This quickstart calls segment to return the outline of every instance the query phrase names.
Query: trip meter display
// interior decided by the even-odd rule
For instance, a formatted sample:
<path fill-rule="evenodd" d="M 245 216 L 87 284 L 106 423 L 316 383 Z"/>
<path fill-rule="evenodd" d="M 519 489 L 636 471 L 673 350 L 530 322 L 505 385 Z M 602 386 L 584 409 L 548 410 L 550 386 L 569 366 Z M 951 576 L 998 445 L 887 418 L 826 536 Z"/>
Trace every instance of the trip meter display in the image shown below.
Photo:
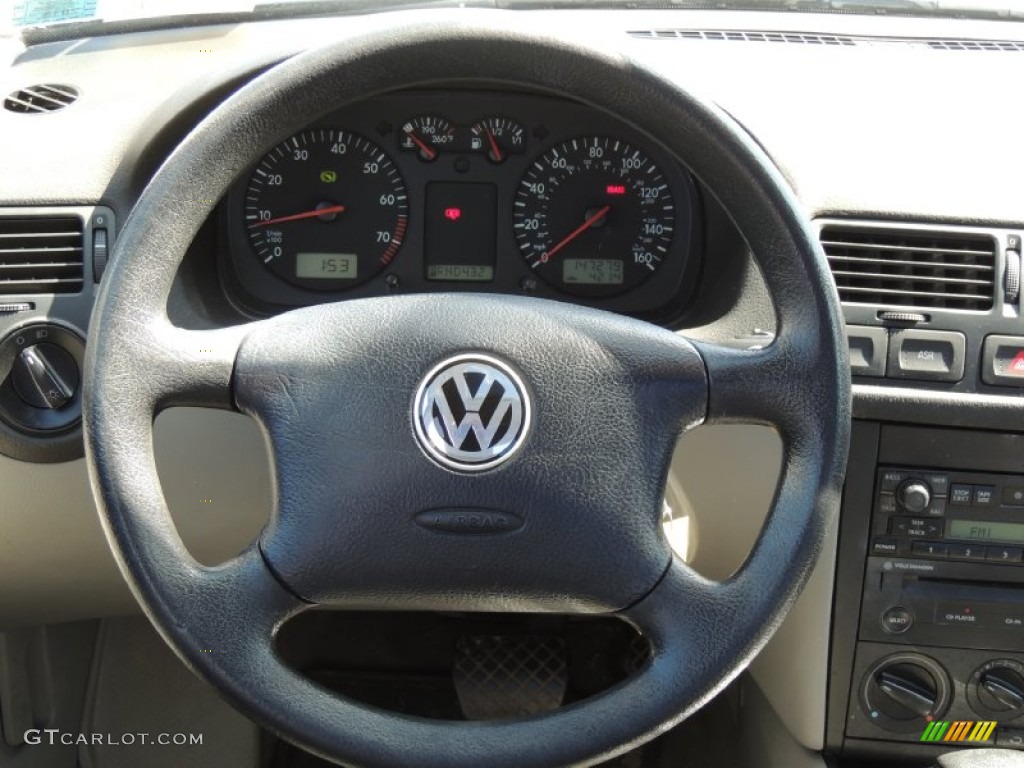
<path fill-rule="evenodd" d="M 671 246 L 677 215 L 669 185 L 659 168 L 643 152 L 616 138 L 591 136 L 572 139 L 548 150 L 526 172 L 515 195 L 514 227 L 518 246 L 529 267 L 548 283 L 565 292 L 582 297 L 608 297 L 638 287 L 660 268 Z"/>
<path fill-rule="evenodd" d="M 325 128 L 301 132 L 278 145 L 257 164 L 245 191 L 244 219 L 249 241 L 259 261 L 281 279 L 301 287 L 323 290 L 341 290 L 369 280 L 393 261 L 405 237 L 408 224 L 408 204 L 405 183 L 392 162 L 377 145 L 351 132 Z"/>

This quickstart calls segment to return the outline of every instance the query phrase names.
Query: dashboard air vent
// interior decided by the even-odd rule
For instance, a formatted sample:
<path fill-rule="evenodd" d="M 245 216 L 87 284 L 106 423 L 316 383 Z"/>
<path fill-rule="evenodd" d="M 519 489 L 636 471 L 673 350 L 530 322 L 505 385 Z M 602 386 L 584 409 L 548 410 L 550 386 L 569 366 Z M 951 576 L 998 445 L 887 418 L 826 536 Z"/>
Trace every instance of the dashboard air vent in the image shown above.
<path fill-rule="evenodd" d="M 965 51 L 1024 52 L 1024 43 L 1011 41 L 968 40 L 946 39 L 931 39 L 925 41 L 929 48 L 940 50 Z"/>
<path fill-rule="evenodd" d="M 665 29 L 656 30 L 636 30 L 627 32 L 631 36 L 650 39 L 685 39 L 719 41 L 763 42 L 774 43 L 792 43 L 810 45 L 855 46 L 854 38 L 845 36 L 807 33 L 722 30 Z"/>
<path fill-rule="evenodd" d="M 630 36 L 643 39 L 666 40 L 690 40 L 773 43 L 791 43 L 814 46 L 908 45 L 940 51 L 1024 52 L 1024 42 L 1005 40 L 940 39 L 916 37 L 849 36 L 812 33 L 773 31 L 722 30 L 708 30 L 677 28 L 664 28 L 645 30 L 631 30 L 627 32 Z"/>
<path fill-rule="evenodd" d="M 821 230 L 821 242 L 833 273 L 841 301 L 884 307 L 910 307 L 986 311 L 992 308 L 995 288 L 995 262 L 996 244 L 993 238 L 982 235 L 909 229 L 868 228 L 827 225 Z"/>
<path fill-rule="evenodd" d="M 62 109 L 75 101 L 78 97 L 78 91 L 72 86 L 51 84 L 29 86 L 15 91 L 8 95 L 4 102 L 4 108 L 11 112 L 29 114 L 49 113 Z"/>
<path fill-rule="evenodd" d="M 37 216 L 33 217 L 0 217 L 0 294 L 76 293 L 83 289 L 83 220 L 76 216 Z"/>

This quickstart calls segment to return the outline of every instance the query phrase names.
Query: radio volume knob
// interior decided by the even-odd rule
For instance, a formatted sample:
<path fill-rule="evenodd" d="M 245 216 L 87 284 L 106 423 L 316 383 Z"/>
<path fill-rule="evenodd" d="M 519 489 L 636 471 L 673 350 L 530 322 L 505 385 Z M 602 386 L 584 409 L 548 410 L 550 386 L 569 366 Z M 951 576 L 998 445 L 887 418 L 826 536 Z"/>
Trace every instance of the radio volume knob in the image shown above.
<path fill-rule="evenodd" d="M 912 480 L 906 482 L 899 487 L 896 496 L 901 506 L 906 510 L 913 513 L 919 513 L 924 511 L 929 507 L 931 500 L 931 491 L 929 486 L 921 481 Z"/>

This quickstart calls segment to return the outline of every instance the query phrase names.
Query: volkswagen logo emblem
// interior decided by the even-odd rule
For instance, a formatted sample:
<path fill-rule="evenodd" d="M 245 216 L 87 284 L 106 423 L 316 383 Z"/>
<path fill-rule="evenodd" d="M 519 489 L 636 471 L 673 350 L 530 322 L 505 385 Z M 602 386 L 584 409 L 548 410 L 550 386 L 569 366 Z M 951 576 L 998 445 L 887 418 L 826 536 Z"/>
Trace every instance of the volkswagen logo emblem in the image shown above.
<path fill-rule="evenodd" d="M 414 403 L 414 427 L 420 444 L 429 456 L 446 467 L 469 472 L 491 469 L 509 459 L 521 446 L 527 434 L 531 417 L 530 403 L 522 380 L 509 366 L 491 357 L 480 354 L 464 354 L 447 359 L 429 372 L 419 386 Z"/>

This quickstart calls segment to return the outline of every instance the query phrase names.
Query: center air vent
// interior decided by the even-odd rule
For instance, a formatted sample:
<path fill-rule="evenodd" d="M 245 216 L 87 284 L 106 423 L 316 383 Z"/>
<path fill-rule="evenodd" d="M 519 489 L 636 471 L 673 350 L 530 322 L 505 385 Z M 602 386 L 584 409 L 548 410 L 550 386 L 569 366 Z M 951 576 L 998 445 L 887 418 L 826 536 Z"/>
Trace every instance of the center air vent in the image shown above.
<path fill-rule="evenodd" d="M 986 235 L 909 229 L 869 228 L 829 224 L 821 229 L 821 242 L 830 265 L 842 302 L 883 306 L 985 311 L 992 308 L 995 288 L 995 239 Z"/>
<path fill-rule="evenodd" d="M 81 291 L 83 286 L 83 220 L 76 216 L 40 216 L 36 217 L 0 217 L 0 294 L 73 293 Z"/>
<path fill-rule="evenodd" d="M 74 102 L 78 97 L 78 91 L 72 86 L 52 84 L 28 86 L 13 92 L 7 96 L 4 102 L 4 108 L 14 113 L 33 114 L 46 113 L 60 110 Z"/>

